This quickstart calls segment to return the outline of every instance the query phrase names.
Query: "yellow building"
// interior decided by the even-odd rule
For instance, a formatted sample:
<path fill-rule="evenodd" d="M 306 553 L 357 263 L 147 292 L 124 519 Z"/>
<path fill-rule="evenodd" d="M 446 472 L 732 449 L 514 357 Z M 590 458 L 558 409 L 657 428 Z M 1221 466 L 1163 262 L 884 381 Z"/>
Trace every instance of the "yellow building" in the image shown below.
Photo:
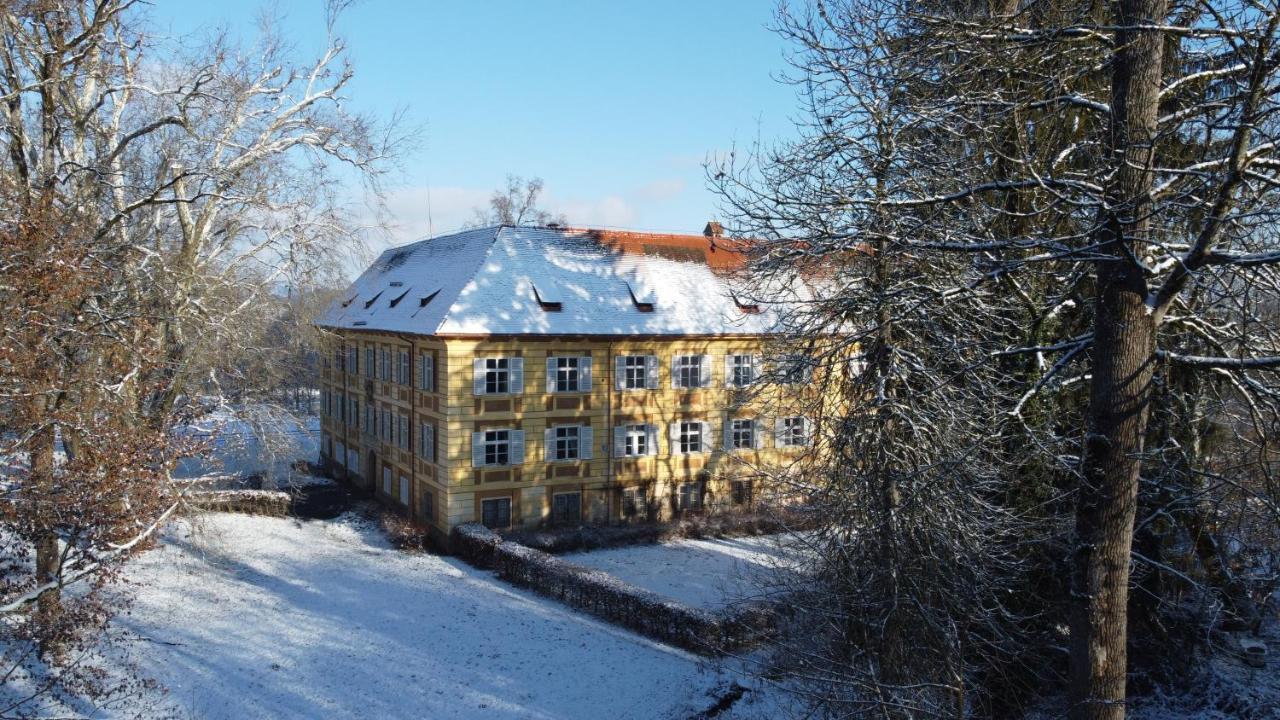
<path fill-rule="evenodd" d="M 752 506 L 761 467 L 787 462 L 804 451 L 814 434 L 812 422 L 785 409 L 808 377 L 800 363 L 782 382 L 760 387 L 765 344 L 775 319 L 769 310 L 745 303 L 733 289 L 744 258 L 712 223 L 701 237 L 560 228 L 492 227 L 426 240 L 384 252 L 318 323 L 332 332 L 335 346 L 322 369 L 322 460 L 444 536 L 457 524 L 476 521 L 495 527 L 618 522 L 633 519 L 664 519 L 686 513 Z"/>

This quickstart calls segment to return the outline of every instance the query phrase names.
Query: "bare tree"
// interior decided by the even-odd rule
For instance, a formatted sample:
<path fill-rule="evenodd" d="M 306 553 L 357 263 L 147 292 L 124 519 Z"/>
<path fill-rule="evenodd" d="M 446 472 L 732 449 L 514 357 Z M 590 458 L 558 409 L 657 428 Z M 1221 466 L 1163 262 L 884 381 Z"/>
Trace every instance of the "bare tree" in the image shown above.
<path fill-rule="evenodd" d="M 780 27 L 797 45 L 796 65 L 807 114 L 799 141 L 712 169 L 743 234 L 761 237 L 761 271 L 794 272 L 806 266 L 851 269 L 832 283 L 808 281 L 821 291 L 800 327 L 811 335 L 870 327 L 857 337 L 871 350 L 870 377 L 884 373 L 874 356 L 887 346 L 911 361 L 888 376 L 900 383 L 909 369 L 936 380 L 919 386 L 901 421 L 918 427 L 940 411 L 951 431 L 980 418 L 999 441 L 991 466 L 1004 479 L 986 488 L 963 482 L 960 497 L 995 504 L 1002 512 L 951 528 L 952 543 L 987 526 L 1001 539 L 1004 514 L 1051 510 L 1038 527 L 1050 534 L 1064 498 L 1072 503 L 1070 622 L 1071 714 L 1084 718 L 1123 718 L 1125 708 L 1131 562 L 1161 574 L 1173 568 L 1132 550 L 1140 503 L 1140 477 L 1157 473 L 1162 455 L 1149 447 L 1154 391 L 1176 372 L 1209 371 L 1215 387 L 1251 411 L 1230 429 L 1267 448 L 1278 396 L 1270 370 L 1280 366 L 1280 341 L 1260 313 L 1276 302 L 1275 245 L 1277 8 L 1244 3 L 1120 2 L 1116 6 L 912 3 L 848 0 L 780 14 Z M 867 670 L 859 695 L 875 713 L 913 713 L 896 688 L 923 687 Z M 864 478 L 896 467 L 896 462 L 865 453 L 828 466 L 820 495 L 850 472 Z M 998 414 L 965 403 L 921 404 L 920 392 L 941 396 L 954 383 L 973 388 Z M 859 246 L 916 275 L 892 287 L 877 282 L 879 266 L 856 259 Z M 924 307 L 952 330 L 930 335 L 903 324 Z M 886 572 L 905 579 L 916 561 L 881 552 Z M 890 523 L 896 505 L 882 505 L 859 529 Z M 870 417 L 841 433 L 883 433 L 887 425 Z M 907 478 L 929 478 L 935 463 L 905 463 Z M 886 595 L 929 608 L 934 598 L 914 591 Z M 975 620 L 942 604 L 935 617 L 954 624 Z M 989 446 L 965 431 L 946 450 Z M 872 407 L 895 398 L 872 384 Z M 1016 480 L 1030 469 L 1045 481 L 1034 487 Z M 1234 482 L 1271 461 L 1261 459 L 1247 470 L 1237 466 Z M 1193 525 L 1196 514 L 1181 506 L 1174 515 Z M 938 684 L 937 670 L 907 679 Z M 1273 510 L 1275 495 L 1250 496 Z M 969 365 L 943 362 L 968 352 Z"/>
<path fill-rule="evenodd" d="M 5 111 L 0 124 L 0 185 L 5 218 L 12 218 L 5 250 L 5 307 L 32 307 L 37 316 L 7 313 L 0 324 L 10 343 L 0 397 L 7 411 L 4 455 L 29 458 L 6 480 L 6 522 L 23 529 L 19 536 L 34 556 L 33 574 L 7 576 L 0 607 L 7 614 L 27 613 L 37 604 L 40 623 L 61 613 L 61 588 L 76 580 L 91 582 L 151 534 L 181 498 L 167 477 L 175 459 L 195 450 L 173 439 L 173 428 L 201 413 L 199 404 L 180 402 L 244 365 L 258 327 L 280 319 L 273 300 L 322 280 L 360 239 L 336 168 L 345 164 L 366 182 L 374 200 L 398 138 L 389 127 L 346 111 L 343 94 L 353 74 L 333 24 L 344 3 L 330 3 L 329 41 L 314 62 L 297 63 L 268 22 L 253 46 L 240 47 L 217 35 L 201 46 L 167 44 L 140 31 L 142 5 L 128 0 L 11 2 L 0 8 L 0 95 Z M 57 477 L 91 471 L 110 485 L 97 496 L 62 493 Z M 66 277 L 49 278 L 24 270 L 23 257 L 34 263 L 66 256 Z M 44 293 L 57 303 L 47 309 L 27 301 Z"/>
<path fill-rule="evenodd" d="M 538 206 L 538 200 L 544 188 L 543 179 L 535 177 L 527 180 L 517 176 L 507 175 L 507 188 L 494 191 L 490 199 L 488 208 L 475 208 L 471 227 L 485 227 L 495 225 L 508 225 L 512 226 L 533 225 L 568 224 L 564 214 L 554 214 Z"/>

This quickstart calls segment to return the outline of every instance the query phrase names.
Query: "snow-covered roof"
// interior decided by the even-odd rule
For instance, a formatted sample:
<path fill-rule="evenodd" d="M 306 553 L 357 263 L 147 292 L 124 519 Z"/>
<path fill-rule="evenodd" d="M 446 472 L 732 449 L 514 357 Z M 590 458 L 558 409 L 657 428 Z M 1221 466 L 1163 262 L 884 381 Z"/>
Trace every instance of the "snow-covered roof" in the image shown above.
<path fill-rule="evenodd" d="M 385 251 L 317 321 L 324 327 L 440 335 L 534 334 L 541 335 L 733 335 L 769 333 L 777 320 L 771 309 L 746 304 L 744 292 L 734 292 L 745 259 L 733 240 L 687 235 L 666 235 L 574 228 L 496 226 L 427 239 Z"/>

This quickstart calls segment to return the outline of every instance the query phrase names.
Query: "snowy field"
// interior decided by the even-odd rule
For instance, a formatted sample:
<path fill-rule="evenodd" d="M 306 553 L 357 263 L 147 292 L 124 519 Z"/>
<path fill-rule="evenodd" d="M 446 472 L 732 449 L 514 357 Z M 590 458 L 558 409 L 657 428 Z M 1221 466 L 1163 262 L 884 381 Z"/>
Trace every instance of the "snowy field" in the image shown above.
<path fill-rule="evenodd" d="M 590 551 L 561 556 L 567 561 L 607 572 L 627 582 L 696 607 L 715 609 L 737 600 L 748 599 L 757 593 L 757 579 L 779 571 L 785 551 L 780 543 L 784 536 L 759 536 L 728 539 L 693 540 Z"/>
<path fill-rule="evenodd" d="M 575 613 L 558 604 L 515 589 L 452 558 L 407 554 L 391 549 L 378 531 L 347 514 L 332 522 L 213 514 L 171 530 L 162 545 L 138 558 L 129 575 L 138 583 L 136 604 L 116 625 L 133 661 L 171 691 L 162 706 L 147 708 L 148 714 L 172 713 L 193 718 L 422 718 L 687 718 L 709 708 L 734 680 L 747 684 L 736 672 L 712 667 L 704 660 Z M 750 692 L 720 719 L 773 716 L 769 696 Z"/>

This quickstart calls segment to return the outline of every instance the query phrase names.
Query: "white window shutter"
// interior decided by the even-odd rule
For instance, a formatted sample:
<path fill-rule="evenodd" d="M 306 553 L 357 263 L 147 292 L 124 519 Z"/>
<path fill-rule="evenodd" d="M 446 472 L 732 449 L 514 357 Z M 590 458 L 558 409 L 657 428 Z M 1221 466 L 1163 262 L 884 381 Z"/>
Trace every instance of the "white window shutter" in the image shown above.
<path fill-rule="evenodd" d="M 646 356 L 646 385 L 647 389 L 657 389 L 659 386 L 659 376 L 660 372 L 659 363 L 659 358 L 655 355 Z"/>
<path fill-rule="evenodd" d="M 777 418 L 775 421 L 775 427 L 774 431 L 775 439 L 775 446 L 780 447 L 785 445 L 784 439 L 785 435 L 785 418 Z"/>
<path fill-rule="evenodd" d="M 711 422 L 701 421 L 702 434 L 702 443 L 701 448 L 704 453 L 710 452 L 715 447 Z"/>
<path fill-rule="evenodd" d="M 615 426 L 613 430 L 614 457 L 624 457 L 626 450 L 626 426 Z"/>
<path fill-rule="evenodd" d="M 544 460 L 550 462 L 555 460 L 554 449 L 555 438 L 554 437 L 554 429 L 550 427 L 544 430 Z"/>
<path fill-rule="evenodd" d="M 510 390 L 512 394 L 522 395 L 524 392 L 524 379 L 523 375 L 524 369 L 524 359 L 519 357 L 509 359 L 510 375 Z"/>
<path fill-rule="evenodd" d="M 759 381 L 763 373 L 762 355 L 754 354 L 751 356 L 752 376 L 753 383 Z"/>
<path fill-rule="evenodd" d="M 712 356 L 708 355 L 702 355 L 700 365 L 700 387 L 710 387 L 712 382 Z"/>
<path fill-rule="evenodd" d="M 658 455 L 658 429 L 656 425 L 649 424 L 644 427 L 646 427 L 647 455 Z"/>
<path fill-rule="evenodd" d="M 805 445 L 813 445 L 813 424 L 809 418 L 805 417 L 802 420 L 805 437 Z"/>
<path fill-rule="evenodd" d="M 485 459 L 484 448 L 484 432 L 472 432 L 473 467 L 483 467 Z"/>
<path fill-rule="evenodd" d="M 751 421 L 753 434 L 754 445 L 756 449 L 761 449 L 765 447 L 765 434 L 761 422 L 757 419 Z"/>
<path fill-rule="evenodd" d="M 675 355 L 671 357 L 669 374 L 670 372 L 670 384 L 673 389 L 679 388 L 678 379 L 678 366 L 681 356 Z"/>
<path fill-rule="evenodd" d="M 485 358 L 477 358 L 473 360 L 473 394 L 478 395 L 484 395 L 486 387 L 485 382 Z"/>
<path fill-rule="evenodd" d="M 624 356 L 614 356 L 614 363 L 615 389 L 619 391 L 625 389 L 625 363 Z"/>
<path fill-rule="evenodd" d="M 724 387 L 733 387 L 734 371 L 733 362 L 734 354 L 728 354 L 724 356 Z"/>
<path fill-rule="evenodd" d="M 557 362 L 557 358 L 553 357 L 546 357 L 546 380 L 545 385 L 547 393 L 552 393 L 556 391 Z"/>
<path fill-rule="evenodd" d="M 722 440 L 722 446 L 725 451 L 729 451 L 733 450 L 732 442 L 733 440 L 733 429 L 732 424 L 733 420 L 731 418 L 727 418 L 723 421 L 722 428 L 723 433 Z"/>
<path fill-rule="evenodd" d="M 512 465 L 519 465 L 524 463 L 525 449 L 525 432 L 522 430 L 510 430 L 510 461 Z"/>
<path fill-rule="evenodd" d="M 679 434 L 680 422 L 674 422 L 670 424 L 669 429 L 670 454 L 675 455 L 680 454 Z"/>
<path fill-rule="evenodd" d="M 592 383 L 592 356 L 582 356 L 579 361 L 579 391 L 590 392 Z"/>
<path fill-rule="evenodd" d="M 593 428 L 589 425 L 580 426 L 579 433 L 579 459 L 586 460 L 593 459 L 594 455 L 593 440 Z"/>

